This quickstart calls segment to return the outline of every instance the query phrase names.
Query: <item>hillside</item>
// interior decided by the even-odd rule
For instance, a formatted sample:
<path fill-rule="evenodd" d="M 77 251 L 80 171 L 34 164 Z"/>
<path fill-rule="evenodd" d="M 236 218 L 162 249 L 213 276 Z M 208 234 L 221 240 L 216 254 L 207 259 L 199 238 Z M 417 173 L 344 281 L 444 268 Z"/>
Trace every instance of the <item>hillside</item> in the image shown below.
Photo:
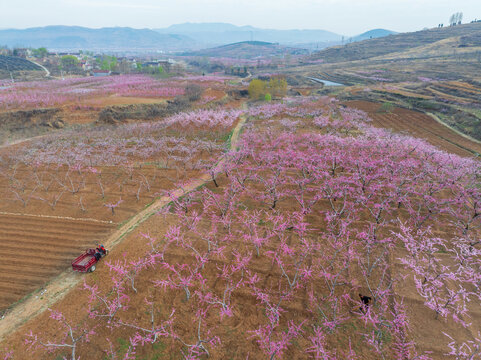
<path fill-rule="evenodd" d="M 346 88 L 336 90 L 327 88 L 318 91 L 326 95 L 336 91 L 336 95 L 344 100 L 366 100 L 372 102 L 390 103 L 406 109 L 413 109 L 424 113 L 467 136 L 481 141 L 481 113 L 479 109 L 479 100 L 481 96 L 481 78 L 480 74 L 481 54 L 481 23 L 471 23 L 454 27 L 426 30 L 417 32 L 393 35 L 384 38 L 367 40 L 341 47 L 331 48 L 314 54 L 310 59 L 317 59 L 319 63 L 287 68 L 283 71 L 300 79 L 310 77 L 332 81 L 346 85 Z"/>
<path fill-rule="evenodd" d="M 302 49 L 288 47 L 277 44 L 267 42 L 255 41 L 244 41 L 246 42 L 241 42 L 197 51 L 184 53 L 183 55 L 188 56 L 215 57 L 237 58 L 248 59 L 263 57 L 277 56 L 286 54 L 299 55 L 307 54 L 307 51 Z"/>
<path fill-rule="evenodd" d="M 124 27 L 93 29 L 75 26 L 47 26 L 20 30 L 16 29 L 0 30 L 0 44 L 12 47 L 46 47 L 51 50 L 60 51 L 78 50 L 82 49 L 97 51 L 126 51 L 130 52 L 152 50 L 161 50 L 165 51 L 180 50 L 195 48 L 197 42 L 184 35 L 174 34 L 163 34 L 147 29 L 136 29 Z"/>
<path fill-rule="evenodd" d="M 466 46 L 477 42 L 481 35 L 481 23 L 475 23 L 452 27 L 437 28 L 415 32 L 392 35 L 384 37 L 346 44 L 347 45 L 329 48 L 312 55 L 312 59 L 322 59 L 326 63 L 334 63 L 370 59 L 388 54 L 406 51 L 414 48 L 431 44 L 450 38 L 459 37 L 461 38 L 466 37 Z"/>
<path fill-rule="evenodd" d="M 0 71 L 32 71 L 43 70 L 39 66 L 29 61 L 22 58 L 11 56 L 0 55 Z"/>
<path fill-rule="evenodd" d="M 34 63 L 25 59 L 19 57 L 0 55 L 0 89 L 5 87 L 6 83 L 3 79 L 8 79 L 7 82 L 11 82 L 11 79 L 20 80 L 40 80 L 44 78 L 45 73 L 41 67 Z M 1 142 L 1 138 L 6 134 L 2 133 L 0 136 L 0 144 Z M 10 86 L 6 86 L 7 89 Z M 0 103 L 2 103 L 1 99 Z"/>

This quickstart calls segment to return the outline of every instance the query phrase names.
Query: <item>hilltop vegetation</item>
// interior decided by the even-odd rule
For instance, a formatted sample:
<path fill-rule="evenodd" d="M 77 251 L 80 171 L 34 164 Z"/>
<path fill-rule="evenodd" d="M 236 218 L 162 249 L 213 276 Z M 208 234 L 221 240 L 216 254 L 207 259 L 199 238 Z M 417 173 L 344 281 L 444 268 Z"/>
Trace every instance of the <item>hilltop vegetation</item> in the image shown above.
<path fill-rule="evenodd" d="M 312 55 L 312 59 L 321 59 L 327 63 L 335 63 L 360 60 L 373 59 L 388 54 L 404 52 L 411 49 L 420 47 L 435 43 L 450 38 L 459 37 L 462 44 L 466 47 L 474 43 L 474 46 L 479 46 L 479 40 L 473 40 L 481 38 L 481 23 L 474 23 L 458 26 L 430 29 L 416 32 L 399 34 L 347 44 L 343 46 L 333 47 L 322 51 Z"/>

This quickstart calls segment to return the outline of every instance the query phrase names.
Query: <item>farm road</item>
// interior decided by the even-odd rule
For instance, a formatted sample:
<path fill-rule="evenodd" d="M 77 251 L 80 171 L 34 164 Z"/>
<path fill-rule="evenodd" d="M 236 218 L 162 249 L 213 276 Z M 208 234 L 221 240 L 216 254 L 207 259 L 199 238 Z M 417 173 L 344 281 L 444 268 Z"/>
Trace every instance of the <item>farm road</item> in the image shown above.
<path fill-rule="evenodd" d="M 30 60 L 29 61 L 43 69 L 46 73 L 45 77 L 50 77 L 51 73 L 50 72 L 47 68 L 40 64 L 34 61 Z"/>
<path fill-rule="evenodd" d="M 8 311 L 0 320 L 0 342 L 26 322 L 42 313 L 64 297 L 68 292 L 76 287 L 84 278 L 85 274 L 76 273 L 69 269 L 60 274 L 52 280 L 41 289 L 38 289 L 12 307 Z M 112 234 L 104 241 L 104 245 L 112 251 L 125 237 L 129 233 L 161 209 L 171 202 L 171 197 L 165 196 L 158 199 L 144 210 L 132 218 Z M 176 190 L 172 194 L 176 199 L 212 180 L 210 174 L 204 174 L 199 178 L 194 180 L 187 184 L 182 188 Z M 237 145 L 242 128 L 246 121 L 246 116 L 241 116 L 239 121 L 233 131 L 231 139 L 231 144 L 230 149 L 234 151 Z M 225 160 L 223 157 L 217 165 L 217 169 L 221 167 Z"/>

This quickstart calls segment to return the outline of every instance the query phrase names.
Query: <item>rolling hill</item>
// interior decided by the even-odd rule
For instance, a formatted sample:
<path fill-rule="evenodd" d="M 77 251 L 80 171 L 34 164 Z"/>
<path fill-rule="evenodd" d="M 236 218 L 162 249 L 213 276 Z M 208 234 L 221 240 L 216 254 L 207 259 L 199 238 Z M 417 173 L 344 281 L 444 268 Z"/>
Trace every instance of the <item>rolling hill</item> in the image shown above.
<path fill-rule="evenodd" d="M 260 57 L 266 57 L 283 55 L 287 54 L 296 55 L 303 55 L 308 53 L 306 50 L 288 47 L 273 43 L 257 41 L 245 41 L 202 50 L 184 53 L 181 55 L 190 56 L 213 57 L 239 58 L 246 59 L 254 59 Z"/>
<path fill-rule="evenodd" d="M 347 85 L 343 95 L 345 100 L 367 100 L 373 102 L 390 102 L 402 108 L 413 109 L 433 116 L 439 121 L 467 136 L 481 141 L 481 114 L 479 110 L 481 87 L 480 67 L 481 63 L 481 21 L 452 27 L 431 29 L 416 32 L 399 34 L 326 49 L 312 55 L 309 59 L 320 59 L 317 63 L 312 62 L 284 70 L 299 77 L 323 79 Z M 329 93 L 330 89 L 324 89 L 322 93 Z"/>
<path fill-rule="evenodd" d="M 391 35 L 394 35 L 398 33 L 389 30 L 383 29 L 374 29 L 369 31 L 368 31 L 361 34 L 352 38 L 352 41 L 356 42 L 359 41 L 363 41 L 363 40 L 379 38 Z"/>
<path fill-rule="evenodd" d="M 313 54 L 311 59 L 322 59 L 326 63 L 334 63 L 350 61 L 372 59 L 390 54 L 405 52 L 417 48 L 437 43 L 441 46 L 441 42 L 451 38 L 454 41 L 465 41 L 464 45 L 460 43 L 464 48 L 469 47 L 469 44 L 476 44 L 481 35 L 481 23 L 473 23 L 460 26 L 430 29 L 414 32 L 391 35 L 347 44 L 343 46 L 332 47 Z M 452 43 L 449 47 L 452 54 Z"/>

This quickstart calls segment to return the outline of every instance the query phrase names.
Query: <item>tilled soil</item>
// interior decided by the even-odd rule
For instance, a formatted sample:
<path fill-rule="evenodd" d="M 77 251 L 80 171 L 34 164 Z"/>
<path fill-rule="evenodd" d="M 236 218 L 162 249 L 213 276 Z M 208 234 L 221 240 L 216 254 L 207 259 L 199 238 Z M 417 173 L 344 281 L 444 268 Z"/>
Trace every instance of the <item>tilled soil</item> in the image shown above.
<path fill-rule="evenodd" d="M 445 151 L 459 155 L 469 157 L 474 155 L 474 153 L 481 153 L 481 145 L 455 133 L 447 127 L 443 126 L 427 115 L 422 113 L 400 108 L 396 108 L 390 113 L 379 112 L 380 104 L 363 101 L 349 101 L 346 105 L 359 109 L 368 113 L 373 121 L 372 125 L 376 127 L 390 129 L 396 132 L 404 132 L 412 136 L 427 140 L 431 144 L 436 146 Z"/>
<path fill-rule="evenodd" d="M 4 309 L 10 305 L 20 300 L 26 295 L 44 284 L 61 271 L 70 265 L 71 260 L 83 252 L 86 248 L 93 247 L 104 239 L 114 226 L 108 223 L 47 217 L 41 217 L 5 214 L 0 214 L 0 310 Z"/>

